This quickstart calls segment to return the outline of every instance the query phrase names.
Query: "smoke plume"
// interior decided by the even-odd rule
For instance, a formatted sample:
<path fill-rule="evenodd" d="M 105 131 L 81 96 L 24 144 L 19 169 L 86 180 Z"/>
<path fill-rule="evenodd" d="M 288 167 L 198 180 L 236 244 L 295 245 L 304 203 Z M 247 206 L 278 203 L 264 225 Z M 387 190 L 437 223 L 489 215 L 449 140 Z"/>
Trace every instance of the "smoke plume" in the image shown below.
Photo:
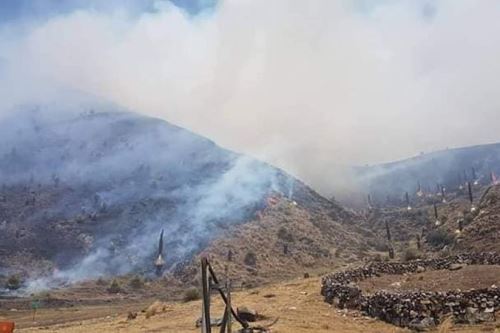
<path fill-rule="evenodd" d="M 68 10 L 42 19 L 7 22 L 0 27 L 0 96 L 2 113 L 21 103 L 44 100 L 57 100 L 63 88 L 85 92 L 137 111 L 162 118 L 210 138 L 228 148 L 256 156 L 284 168 L 327 194 L 343 185 L 338 170 L 347 165 L 380 162 L 447 147 L 492 142 L 499 139 L 500 39 L 499 2 L 494 0 L 386 1 L 354 1 L 226 0 L 194 16 L 168 2 L 155 2 L 153 10 L 138 12 L 118 3 L 104 11 L 82 7 L 77 10 Z"/>

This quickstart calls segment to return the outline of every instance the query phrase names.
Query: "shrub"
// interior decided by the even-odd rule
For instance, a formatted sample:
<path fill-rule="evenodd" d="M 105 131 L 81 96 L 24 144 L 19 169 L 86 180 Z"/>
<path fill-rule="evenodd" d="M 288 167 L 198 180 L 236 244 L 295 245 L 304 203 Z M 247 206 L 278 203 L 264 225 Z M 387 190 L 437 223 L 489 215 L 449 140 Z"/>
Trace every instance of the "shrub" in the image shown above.
<path fill-rule="evenodd" d="M 289 242 L 293 242 L 294 239 L 292 234 L 284 227 L 281 227 L 278 231 L 277 237 L 282 240 Z"/>
<path fill-rule="evenodd" d="M 188 302 L 200 299 L 201 297 L 201 295 L 198 289 L 194 287 L 191 287 L 185 291 L 183 298 L 184 302 Z"/>
<path fill-rule="evenodd" d="M 129 284 L 131 288 L 136 289 L 140 289 L 144 287 L 144 282 L 140 277 L 136 276 L 130 280 Z"/>
<path fill-rule="evenodd" d="M 452 244 L 454 240 L 454 236 L 446 231 L 442 229 L 437 229 L 432 231 L 427 235 L 426 240 L 433 246 L 443 246 L 447 245 Z"/>
<path fill-rule="evenodd" d="M 465 226 L 468 225 L 473 222 L 474 216 L 469 212 L 467 212 L 464 216 L 464 224 Z"/>
<path fill-rule="evenodd" d="M 108 292 L 111 293 L 117 293 L 121 292 L 121 288 L 117 280 L 113 280 L 110 285 L 107 289 Z"/>
<path fill-rule="evenodd" d="M 6 288 L 12 290 L 16 290 L 20 288 L 21 286 L 21 280 L 18 276 L 14 275 L 13 275 L 9 277 L 6 283 Z"/>
<path fill-rule="evenodd" d="M 251 251 L 249 252 L 247 252 L 244 258 L 244 261 L 245 265 L 252 266 L 252 267 L 256 266 L 257 260 L 256 254 Z"/>
<path fill-rule="evenodd" d="M 408 248 L 404 251 L 403 255 L 403 259 L 406 261 L 410 261 L 412 260 L 421 259 L 422 257 L 422 255 L 417 249 L 413 248 Z"/>

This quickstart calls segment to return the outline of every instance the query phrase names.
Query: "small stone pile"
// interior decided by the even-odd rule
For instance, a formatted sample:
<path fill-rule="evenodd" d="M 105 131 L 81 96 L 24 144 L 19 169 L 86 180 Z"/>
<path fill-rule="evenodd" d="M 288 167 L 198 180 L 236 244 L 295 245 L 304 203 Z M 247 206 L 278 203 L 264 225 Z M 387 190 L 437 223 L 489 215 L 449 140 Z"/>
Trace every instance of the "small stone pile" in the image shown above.
<path fill-rule="evenodd" d="M 429 270 L 453 269 L 454 266 L 462 264 L 473 265 L 500 265 L 500 256 L 495 253 L 467 253 L 444 258 L 412 261 L 407 263 L 393 263 L 377 262 L 364 267 L 328 275 L 323 278 L 321 293 L 327 302 L 342 308 L 357 309 L 370 316 L 375 317 L 395 325 L 417 329 L 424 329 L 438 324 L 445 315 L 452 314 L 456 322 L 471 323 L 493 320 L 495 311 L 500 309 L 500 289 L 494 286 L 490 288 L 464 291 L 430 292 L 411 292 L 393 293 L 381 291 L 373 295 L 363 295 L 361 290 L 355 283 L 364 279 L 385 274 L 395 274 L 399 275 Z"/>

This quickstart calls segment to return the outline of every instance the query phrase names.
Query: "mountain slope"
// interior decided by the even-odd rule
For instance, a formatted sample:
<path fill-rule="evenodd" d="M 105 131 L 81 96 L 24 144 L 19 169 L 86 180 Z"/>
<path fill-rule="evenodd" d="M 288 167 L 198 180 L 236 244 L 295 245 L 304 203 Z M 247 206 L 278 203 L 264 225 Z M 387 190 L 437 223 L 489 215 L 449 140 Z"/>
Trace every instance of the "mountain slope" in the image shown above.
<path fill-rule="evenodd" d="M 277 195 L 295 202 L 309 212 L 324 211 L 332 219 L 341 220 L 349 217 L 348 213 L 334 203 L 325 199 L 305 185 L 276 168 L 248 157 L 225 150 L 206 139 L 163 121 L 107 107 L 96 112 L 87 108 L 79 113 L 65 110 L 45 110 L 41 108 L 21 112 L 0 121 L 1 139 L 5 144 L 0 147 L 0 274 L 19 273 L 33 275 L 50 272 L 57 278 L 75 280 L 107 274 L 122 274 L 130 272 L 150 273 L 157 248 L 157 241 L 160 230 L 165 229 L 165 251 L 167 267 L 190 258 L 231 227 L 255 218 L 257 213 L 265 208 L 270 197 Z M 36 269 L 26 268 L 37 262 Z"/>
<path fill-rule="evenodd" d="M 423 191 L 437 191 L 436 187 L 442 185 L 448 188 L 452 188 L 471 180 L 477 180 L 484 184 L 490 183 L 490 172 L 500 173 L 500 143 L 495 143 L 461 148 L 451 149 L 425 154 L 399 161 L 369 166 L 359 167 L 354 170 L 356 177 L 365 193 L 371 193 L 373 201 L 384 202 L 388 200 L 397 200 L 404 202 L 404 192 L 415 193 L 419 182 Z"/>

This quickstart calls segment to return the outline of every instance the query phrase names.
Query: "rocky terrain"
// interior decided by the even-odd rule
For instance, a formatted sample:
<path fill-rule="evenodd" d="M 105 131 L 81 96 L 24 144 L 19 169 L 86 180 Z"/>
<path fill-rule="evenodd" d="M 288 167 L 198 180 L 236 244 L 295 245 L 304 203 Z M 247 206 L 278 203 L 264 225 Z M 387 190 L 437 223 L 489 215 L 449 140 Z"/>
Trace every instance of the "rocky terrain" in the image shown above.
<path fill-rule="evenodd" d="M 160 230 L 164 229 L 164 245 L 165 273 L 173 272 L 184 281 L 192 281 L 193 258 L 202 252 L 225 258 L 229 249 L 234 250 L 235 270 L 248 274 L 247 283 L 265 282 L 279 271 L 273 260 L 287 258 L 290 273 L 300 271 L 320 259 L 324 265 L 334 262 L 335 248 L 348 243 L 345 253 L 353 253 L 359 241 L 348 224 L 355 216 L 334 202 L 326 199 L 298 180 L 267 164 L 223 149 L 208 140 L 161 120 L 143 117 L 108 105 L 99 107 L 99 111 L 88 107 L 66 110 L 41 107 L 25 110 L 0 121 L 0 131 L 2 140 L 0 168 L 0 282 L 3 286 L 9 277 L 17 276 L 25 287 L 35 290 L 71 282 L 130 274 L 137 274 L 152 278 Z M 256 277 L 255 270 L 265 272 L 265 267 L 272 267 L 275 272 Z M 245 264 L 244 258 L 255 254 L 255 263 Z"/>
<path fill-rule="evenodd" d="M 500 310 L 500 289 L 494 284 L 486 288 L 475 288 L 464 292 L 459 289 L 436 292 L 424 290 L 418 291 L 378 291 L 371 295 L 365 295 L 356 283 L 369 278 L 383 274 L 399 275 L 408 274 L 430 270 L 459 270 L 465 265 L 500 265 L 500 256 L 495 253 L 472 253 L 437 259 L 421 260 L 405 263 L 377 263 L 361 268 L 336 273 L 323 278 L 321 292 L 327 302 L 342 308 L 358 309 L 368 315 L 379 318 L 395 325 L 421 330 L 435 326 L 442 322 L 447 314 L 451 314 L 455 322 L 473 324 L 479 322 L 495 320 L 495 312 Z"/>

